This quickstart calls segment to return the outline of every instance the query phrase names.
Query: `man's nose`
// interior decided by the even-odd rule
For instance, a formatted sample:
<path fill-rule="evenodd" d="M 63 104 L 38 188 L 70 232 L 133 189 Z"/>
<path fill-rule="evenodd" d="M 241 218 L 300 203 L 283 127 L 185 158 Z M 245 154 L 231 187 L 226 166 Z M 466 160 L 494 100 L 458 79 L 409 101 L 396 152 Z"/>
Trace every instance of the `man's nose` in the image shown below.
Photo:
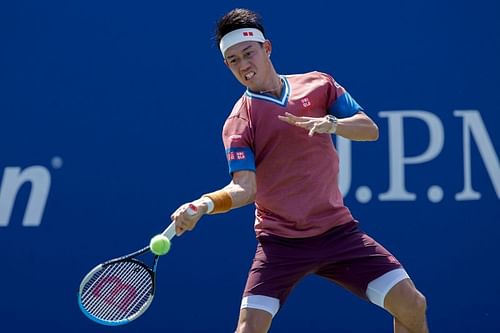
<path fill-rule="evenodd" d="M 247 60 L 243 60 L 245 59 L 241 60 L 240 67 L 240 71 L 243 72 L 244 72 L 250 68 L 250 62 Z"/>

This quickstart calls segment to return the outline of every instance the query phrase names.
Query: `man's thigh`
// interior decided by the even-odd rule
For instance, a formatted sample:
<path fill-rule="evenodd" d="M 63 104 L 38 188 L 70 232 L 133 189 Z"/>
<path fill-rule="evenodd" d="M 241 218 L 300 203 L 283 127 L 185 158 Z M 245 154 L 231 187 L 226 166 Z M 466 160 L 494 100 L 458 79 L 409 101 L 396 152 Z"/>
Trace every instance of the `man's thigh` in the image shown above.
<path fill-rule="evenodd" d="M 394 283 L 389 279 L 395 279 L 399 281 L 407 276 L 399 261 L 385 248 L 379 243 L 359 229 L 357 225 L 351 225 L 345 232 L 345 237 L 333 239 L 330 246 L 326 246 L 324 255 L 325 263 L 316 273 L 321 276 L 333 281 L 342 286 L 363 299 L 368 299 L 366 292 L 369 284 L 373 281 L 389 273 L 381 283 Z"/>

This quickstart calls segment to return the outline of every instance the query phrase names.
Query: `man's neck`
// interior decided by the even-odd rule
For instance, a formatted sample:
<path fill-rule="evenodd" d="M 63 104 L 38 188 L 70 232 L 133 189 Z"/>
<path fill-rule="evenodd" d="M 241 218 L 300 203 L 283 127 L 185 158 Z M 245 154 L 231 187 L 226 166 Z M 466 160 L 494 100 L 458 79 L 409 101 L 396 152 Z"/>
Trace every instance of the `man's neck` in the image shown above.
<path fill-rule="evenodd" d="M 281 96 L 282 89 L 283 87 L 283 83 L 281 77 L 275 73 L 272 78 L 273 78 L 271 83 L 268 88 L 269 89 L 260 90 L 259 93 L 262 94 L 270 94 L 278 98 Z"/>

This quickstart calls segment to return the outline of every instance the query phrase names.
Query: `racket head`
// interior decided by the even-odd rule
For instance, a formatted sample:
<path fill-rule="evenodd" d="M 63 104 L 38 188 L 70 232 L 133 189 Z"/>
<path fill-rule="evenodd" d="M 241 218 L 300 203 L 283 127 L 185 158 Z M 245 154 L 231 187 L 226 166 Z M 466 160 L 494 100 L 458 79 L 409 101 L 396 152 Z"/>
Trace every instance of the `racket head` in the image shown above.
<path fill-rule="evenodd" d="M 142 262 L 134 258 L 120 258 L 99 265 L 92 269 L 83 279 L 80 285 L 78 296 L 78 302 L 81 310 L 87 317 L 96 322 L 103 325 L 114 326 L 126 324 L 137 318 L 145 312 L 150 305 L 153 299 L 155 290 L 155 272 Z"/>

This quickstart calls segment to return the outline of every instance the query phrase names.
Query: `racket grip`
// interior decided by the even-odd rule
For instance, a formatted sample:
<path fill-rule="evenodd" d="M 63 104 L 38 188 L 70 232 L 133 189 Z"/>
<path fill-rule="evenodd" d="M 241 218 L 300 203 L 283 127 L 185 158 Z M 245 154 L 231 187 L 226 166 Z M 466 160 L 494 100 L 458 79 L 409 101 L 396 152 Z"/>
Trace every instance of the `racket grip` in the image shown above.
<path fill-rule="evenodd" d="M 198 210 L 198 209 L 195 205 L 191 204 L 189 204 L 186 210 L 187 214 L 191 216 L 197 215 L 196 214 Z"/>
<path fill-rule="evenodd" d="M 162 233 L 162 235 L 166 236 L 171 241 L 176 234 L 175 231 L 175 222 L 173 221 Z M 196 215 L 197 211 L 198 210 L 196 206 L 192 204 L 189 204 L 186 210 L 186 213 L 191 216 L 192 216 Z"/>

